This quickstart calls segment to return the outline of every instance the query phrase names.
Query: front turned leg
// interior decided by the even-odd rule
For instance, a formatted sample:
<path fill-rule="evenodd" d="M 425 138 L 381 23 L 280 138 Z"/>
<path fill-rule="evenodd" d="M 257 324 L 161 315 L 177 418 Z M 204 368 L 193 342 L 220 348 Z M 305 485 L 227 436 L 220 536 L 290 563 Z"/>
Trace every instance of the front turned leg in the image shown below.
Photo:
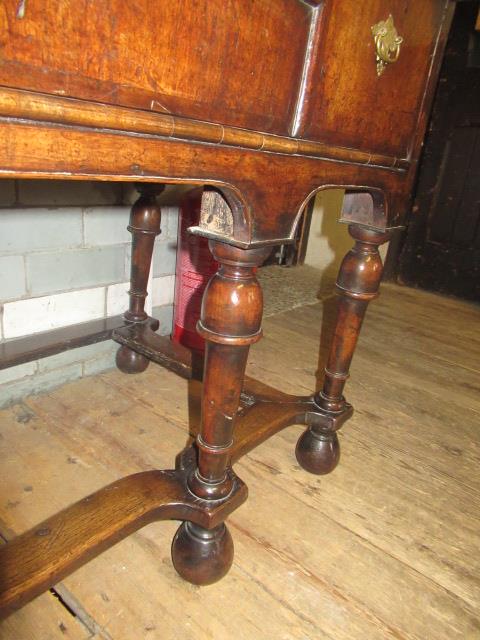
<path fill-rule="evenodd" d="M 189 489 L 197 497 L 206 501 L 215 501 L 228 497 L 232 490 L 233 474 L 231 467 L 231 456 L 234 424 L 239 404 L 249 347 L 260 339 L 263 304 L 261 288 L 254 275 L 255 268 L 261 264 L 270 253 L 271 248 L 241 249 L 210 240 L 210 248 L 220 267 L 209 283 L 204 293 L 201 316 L 197 329 L 206 342 L 202 400 L 202 418 L 200 432 L 196 440 L 198 451 L 198 466 L 191 471 L 188 482 Z M 209 530 L 185 521 L 177 532 L 172 545 L 172 557 L 175 568 L 182 577 L 192 583 L 202 585 L 213 583 L 220 579 L 228 572 L 233 560 L 233 543 L 230 533 L 223 523 Z"/>
<path fill-rule="evenodd" d="M 309 427 L 297 441 L 296 456 L 299 463 L 305 470 L 315 474 L 325 474 L 331 472 L 338 464 L 340 453 L 339 444 L 336 432 L 353 413 L 353 409 L 346 401 L 343 395 L 344 388 L 362 324 L 369 302 L 377 296 L 383 268 L 382 262 L 378 249 L 379 245 L 388 240 L 389 234 L 375 231 L 356 225 L 349 225 L 349 233 L 355 240 L 355 245 L 346 255 L 341 266 L 336 286 L 339 297 L 335 329 L 327 363 L 322 390 L 316 394 L 314 400 L 319 409 L 307 416 Z"/>
<path fill-rule="evenodd" d="M 132 235 L 131 274 L 129 296 L 129 308 L 123 316 L 128 323 L 141 324 L 146 322 L 149 318 L 144 309 L 155 238 L 160 232 L 161 211 L 156 201 L 156 196 L 163 191 L 164 185 L 145 183 L 138 183 L 137 188 L 140 193 L 139 197 L 132 207 L 128 229 Z M 124 345 L 117 350 L 116 361 L 117 366 L 123 373 L 139 373 L 145 371 L 149 364 L 149 360 L 143 355 Z"/>

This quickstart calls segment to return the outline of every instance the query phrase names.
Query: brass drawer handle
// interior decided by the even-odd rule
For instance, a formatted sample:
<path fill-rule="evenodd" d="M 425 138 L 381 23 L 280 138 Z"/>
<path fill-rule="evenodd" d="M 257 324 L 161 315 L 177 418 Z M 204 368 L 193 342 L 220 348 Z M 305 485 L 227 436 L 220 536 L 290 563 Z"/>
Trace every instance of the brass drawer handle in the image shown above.
<path fill-rule="evenodd" d="M 403 41 L 402 37 L 398 35 L 396 28 L 395 28 L 392 15 L 390 15 L 385 21 L 381 21 L 371 27 L 376 49 L 377 75 L 381 76 L 387 65 L 396 62 L 400 53 L 400 46 Z"/>

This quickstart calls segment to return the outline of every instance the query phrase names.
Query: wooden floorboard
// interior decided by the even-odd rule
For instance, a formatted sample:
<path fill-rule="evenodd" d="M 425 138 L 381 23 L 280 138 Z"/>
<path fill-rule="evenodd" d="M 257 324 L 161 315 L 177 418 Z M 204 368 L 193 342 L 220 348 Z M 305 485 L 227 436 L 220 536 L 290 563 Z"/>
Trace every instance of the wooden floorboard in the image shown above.
<path fill-rule="evenodd" d="M 93 629 L 85 626 L 78 616 L 74 616 L 59 600 L 58 595 L 49 591 L 28 604 L 13 616 L 0 623 L 0 640 L 37 640 L 41 639 L 50 640 L 82 640 L 98 638 Z M 1 539 L 0 544 L 5 543 Z"/>
<path fill-rule="evenodd" d="M 249 499 L 229 520 L 235 544 L 235 566 L 222 582 L 204 589 L 182 582 L 170 564 L 170 543 L 178 523 L 170 522 L 150 525 L 74 573 L 56 588 L 78 617 L 74 618 L 51 593 L 42 596 L 0 625 L 1 640 L 66 638 L 227 640 L 231 639 L 423 640 L 480 639 L 480 335 L 480 308 L 410 289 L 387 285 L 378 301 L 371 305 L 352 368 L 347 395 L 357 410 L 340 435 L 342 454 L 340 465 L 331 476 L 314 477 L 297 467 L 293 452 L 301 427 L 292 427 L 252 451 L 235 468 L 249 488 Z M 0 440 L 3 483 L 0 496 L 0 532 L 20 532 L 86 494 L 125 474 L 154 467 L 172 467 L 175 455 L 188 439 L 188 383 L 161 368 L 151 367 L 144 374 L 128 377 L 116 371 L 74 382 L 0 412 Z M 248 374 L 288 392 L 308 393 L 313 387 L 319 363 L 318 342 L 332 323 L 328 312 L 321 331 L 323 305 L 318 303 L 275 315 L 264 321 L 265 338 L 253 348 Z"/>

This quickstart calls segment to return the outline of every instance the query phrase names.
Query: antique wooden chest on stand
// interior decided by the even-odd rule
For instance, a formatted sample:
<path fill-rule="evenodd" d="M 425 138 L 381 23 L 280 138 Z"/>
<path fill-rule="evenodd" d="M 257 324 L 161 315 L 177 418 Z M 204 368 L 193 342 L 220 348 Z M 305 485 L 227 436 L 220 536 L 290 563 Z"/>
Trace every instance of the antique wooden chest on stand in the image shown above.
<path fill-rule="evenodd" d="M 220 268 L 206 289 L 198 330 L 207 343 L 203 372 L 202 423 L 195 442 L 178 456 L 175 469 L 143 472 L 123 478 L 64 510 L 0 548 L 0 610 L 6 616 L 116 542 L 155 519 L 182 520 L 172 548 L 174 566 L 186 580 L 204 585 L 224 577 L 233 560 L 233 542 L 224 520 L 247 498 L 247 488 L 231 466 L 244 454 L 289 424 L 305 424 L 295 455 L 306 471 L 324 475 L 336 466 L 340 452 L 336 432 L 353 413 L 342 392 L 368 302 L 377 296 L 383 266 L 377 249 L 404 221 L 454 3 L 444 0 L 202 0 L 169 1 L 5 0 L 0 7 L 0 171 L 2 177 L 138 182 L 141 194 L 132 209 L 129 229 L 133 238 L 130 301 L 123 326 L 114 335 L 120 346 L 116 363 L 129 374 L 144 370 L 151 359 L 187 377 L 201 375 L 195 358 L 154 333 L 155 322 L 143 311 L 154 238 L 160 232 L 160 210 L 154 198 L 162 184 L 184 183 L 204 186 L 200 224 L 190 232 L 207 237 Z M 337 320 L 322 389 L 309 397 L 288 396 L 244 377 L 249 347 L 261 338 L 262 294 L 254 274 L 276 244 L 291 242 L 305 203 L 320 189 L 335 187 L 346 189 L 342 220 L 348 223 L 354 246 L 344 259 L 337 282 L 339 296 Z"/>

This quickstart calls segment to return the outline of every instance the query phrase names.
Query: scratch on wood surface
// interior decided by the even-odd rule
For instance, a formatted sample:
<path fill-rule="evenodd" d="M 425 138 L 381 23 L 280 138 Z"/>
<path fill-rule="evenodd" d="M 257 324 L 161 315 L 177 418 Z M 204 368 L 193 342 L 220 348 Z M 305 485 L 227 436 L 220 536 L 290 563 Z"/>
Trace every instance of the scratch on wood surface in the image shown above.
<path fill-rule="evenodd" d="M 166 113 L 170 113 L 169 109 L 162 104 L 157 100 L 152 100 L 150 105 L 150 109 L 153 111 L 162 111 Z"/>
<path fill-rule="evenodd" d="M 18 5 L 16 15 L 17 19 L 23 19 L 25 15 L 26 8 L 26 4 L 27 0 L 20 0 L 19 4 Z"/>

